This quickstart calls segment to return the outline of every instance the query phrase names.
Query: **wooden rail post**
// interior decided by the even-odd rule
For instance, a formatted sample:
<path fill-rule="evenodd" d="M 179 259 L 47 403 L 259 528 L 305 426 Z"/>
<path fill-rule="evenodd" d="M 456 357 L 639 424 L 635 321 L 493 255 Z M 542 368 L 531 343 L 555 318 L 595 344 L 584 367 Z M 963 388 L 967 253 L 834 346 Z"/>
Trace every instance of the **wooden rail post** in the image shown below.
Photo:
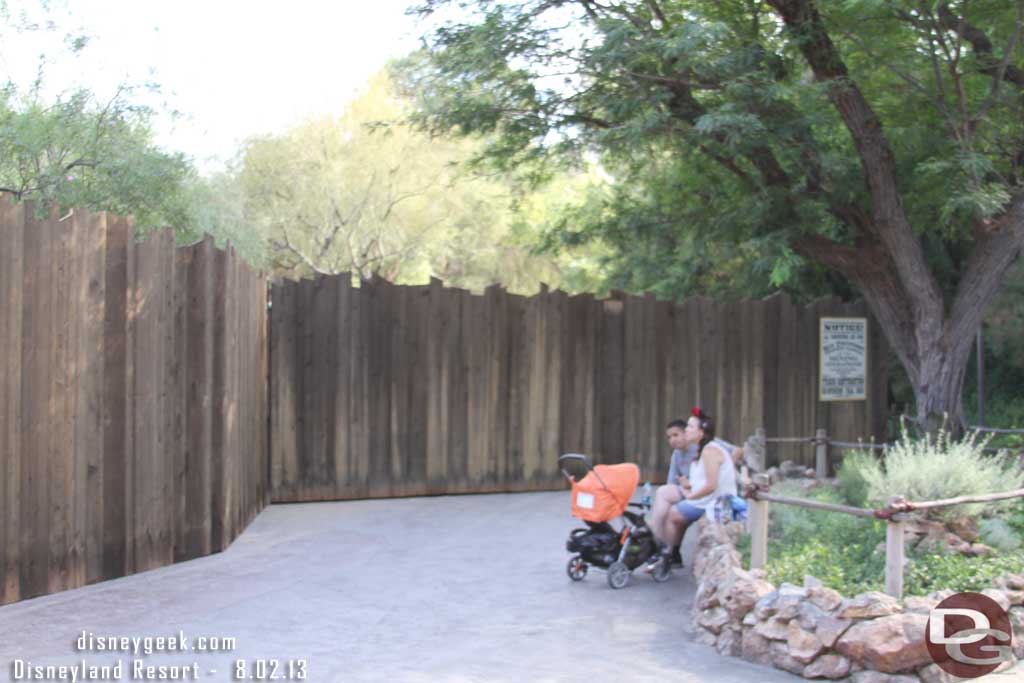
<path fill-rule="evenodd" d="M 901 514 L 896 514 L 887 521 L 885 579 L 885 587 L 886 593 L 897 599 L 902 599 L 903 593 L 905 553 L 904 539 L 905 517 Z M 903 498 L 895 497 L 889 500 L 890 505 Z"/>
<path fill-rule="evenodd" d="M 827 477 L 828 471 L 827 455 L 828 447 L 826 429 L 817 429 L 815 437 L 816 439 L 816 464 L 815 471 L 817 479 L 823 479 Z"/>
<path fill-rule="evenodd" d="M 749 515 L 751 539 L 751 554 L 750 569 L 759 569 L 764 567 L 767 559 L 767 550 L 769 503 L 763 500 L 750 500 L 749 505 Z M 753 478 L 754 483 L 760 487 L 768 485 L 769 481 L 768 476 L 764 474 L 755 474 Z"/>
<path fill-rule="evenodd" d="M 754 438 L 750 440 L 753 445 L 755 455 L 748 461 L 755 470 L 763 473 L 766 469 L 767 454 L 766 447 L 766 432 L 764 427 L 758 427 L 755 432 Z"/>

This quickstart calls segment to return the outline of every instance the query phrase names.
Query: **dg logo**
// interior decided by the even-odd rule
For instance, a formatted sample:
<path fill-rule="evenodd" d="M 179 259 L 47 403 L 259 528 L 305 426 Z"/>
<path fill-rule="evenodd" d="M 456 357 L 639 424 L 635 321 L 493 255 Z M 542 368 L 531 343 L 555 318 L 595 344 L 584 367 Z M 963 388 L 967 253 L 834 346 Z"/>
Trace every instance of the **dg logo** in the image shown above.
<path fill-rule="evenodd" d="M 942 601 L 931 611 L 926 628 L 925 640 L 931 658 L 938 666 L 951 675 L 966 679 L 976 678 L 994 671 L 1002 662 L 1012 659 L 1012 627 L 1008 614 L 993 599 L 978 593 L 966 592 L 956 594 Z"/>

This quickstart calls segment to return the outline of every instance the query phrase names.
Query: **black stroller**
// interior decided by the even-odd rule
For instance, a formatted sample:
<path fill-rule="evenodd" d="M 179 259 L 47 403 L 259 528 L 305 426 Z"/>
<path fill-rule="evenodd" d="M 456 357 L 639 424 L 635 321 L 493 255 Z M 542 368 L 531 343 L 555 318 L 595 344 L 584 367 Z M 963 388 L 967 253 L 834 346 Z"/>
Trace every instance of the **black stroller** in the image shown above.
<path fill-rule="evenodd" d="M 564 454 L 559 459 L 561 470 L 572 486 L 572 514 L 585 522 L 588 527 L 573 529 L 566 545 L 568 551 L 573 554 L 567 565 L 568 576 L 574 581 L 582 581 L 591 565 L 607 571 L 607 581 L 612 588 L 619 589 L 628 585 L 633 570 L 649 561 L 659 553 L 659 544 L 646 524 L 644 513 L 650 509 L 649 502 L 635 503 L 629 502 L 639 480 L 639 468 L 631 463 L 592 466 L 583 454 Z M 670 575 L 669 562 L 659 562 L 653 566 L 651 574 L 655 581 L 666 581 Z M 621 515 L 625 521 L 621 530 L 617 530 L 610 524 L 611 520 Z M 583 472 L 582 479 L 567 471 L 567 465 Z M 629 511 L 628 507 L 640 508 L 640 513 Z"/>

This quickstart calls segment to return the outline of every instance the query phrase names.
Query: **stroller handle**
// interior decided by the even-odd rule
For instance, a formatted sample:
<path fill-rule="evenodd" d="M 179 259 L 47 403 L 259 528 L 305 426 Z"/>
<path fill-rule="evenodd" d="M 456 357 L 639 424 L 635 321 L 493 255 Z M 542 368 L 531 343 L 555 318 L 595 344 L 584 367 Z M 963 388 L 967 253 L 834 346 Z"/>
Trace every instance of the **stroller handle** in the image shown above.
<path fill-rule="evenodd" d="M 562 463 L 563 460 L 573 460 L 582 461 L 588 469 L 592 469 L 592 466 L 586 456 L 582 454 L 574 453 L 568 453 L 561 455 L 558 459 L 559 463 Z"/>
<path fill-rule="evenodd" d="M 587 469 L 595 475 L 602 486 L 607 491 L 609 491 L 608 487 L 594 468 L 585 455 L 576 453 L 569 453 L 559 456 L 558 460 L 560 465 L 565 461 L 580 461 L 585 465 Z M 573 477 L 564 467 L 560 467 L 561 471 L 567 480 L 571 482 L 576 481 Z"/>

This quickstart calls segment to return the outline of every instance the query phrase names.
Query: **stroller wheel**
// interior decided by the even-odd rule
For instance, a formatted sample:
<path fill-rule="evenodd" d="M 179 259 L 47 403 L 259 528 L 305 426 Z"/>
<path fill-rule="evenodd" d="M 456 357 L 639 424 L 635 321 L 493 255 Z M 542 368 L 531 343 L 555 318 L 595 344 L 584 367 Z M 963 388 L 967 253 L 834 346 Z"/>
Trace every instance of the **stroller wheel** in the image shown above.
<path fill-rule="evenodd" d="M 625 587 L 629 583 L 631 576 L 631 571 L 625 563 L 620 561 L 616 561 L 609 565 L 607 572 L 607 580 L 609 585 L 614 589 L 620 589 Z"/>
<path fill-rule="evenodd" d="M 569 560 L 566 568 L 568 577 L 574 581 L 581 581 L 586 575 L 588 570 L 588 566 L 586 562 L 582 560 L 581 556 L 577 555 Z"/>

